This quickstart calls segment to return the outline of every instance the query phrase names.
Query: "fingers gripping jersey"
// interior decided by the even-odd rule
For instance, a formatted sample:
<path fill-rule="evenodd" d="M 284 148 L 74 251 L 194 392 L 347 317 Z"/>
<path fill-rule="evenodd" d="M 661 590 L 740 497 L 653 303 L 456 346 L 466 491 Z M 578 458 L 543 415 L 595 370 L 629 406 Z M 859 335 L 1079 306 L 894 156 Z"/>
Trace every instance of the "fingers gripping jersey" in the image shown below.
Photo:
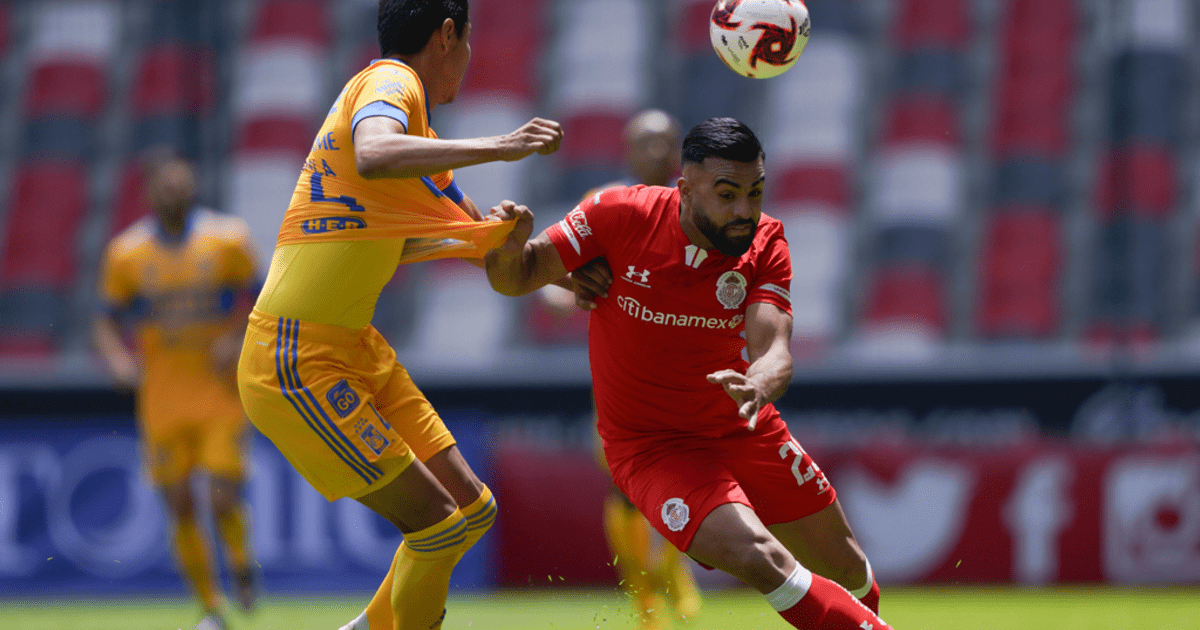
<path fill-rule="evenodd" d="M 708 383 L 705 375 L 723 369 L 747 370 L 743 332 L 746 307 L 754 302 L 768 302 L 790 313 L 790 255 L 780 222 L 763 214 L 750 250 L 738 258 L 692 245 L 679 224 L 679 190 L 672 188 L 635 186 L 605 189 L 587 199 L 547 231 L 567 269 L 572 270 L 601 255 L 607 259 L 615 277 L 607 298 L 600 299 L 589 324 L 589 350 L 601 436 L 606 443 L 679 434 L 719 436 L 746 430 L 735 405 L 720 385 Z M 771 405 L 759 412 L 759 423 L 782 422 Z"/>
<path fill-rule="evenodd" d="M 349 81 L 327 115 L 301 173 L 280 229 L 277 244 L 388 239 L 439 239 L 437 247 L 423 246 L 417 255 L 405 256 L 404 263 L 443 257 L 482 257 L 486 251 L 500 245 L 512 227 L 512 222 L 476 222 L 456 205 L 461 199 L 451 172 L 417 178 L 390 178 L 367 180 L 358 174 L 353 145 L 354 127 L 366 117 L 385 116 L 399 120 L 409 135 L 437 138 L 429 126 L 428 107 L 423 86 L 414 70 L 398 60 L 379 59 Z"/>

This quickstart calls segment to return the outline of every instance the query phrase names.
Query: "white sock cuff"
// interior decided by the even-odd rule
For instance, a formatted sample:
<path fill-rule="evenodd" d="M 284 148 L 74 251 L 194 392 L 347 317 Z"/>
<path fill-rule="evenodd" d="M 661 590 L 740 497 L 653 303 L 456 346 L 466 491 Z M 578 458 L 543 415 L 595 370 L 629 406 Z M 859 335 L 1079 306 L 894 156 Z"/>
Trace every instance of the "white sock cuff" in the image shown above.
<path fill-rule="evenodd" d="M 778 613 L 789 609 L 796 605 L 807 593 L 812 583 L 812 573 L 797 562 L 796 568 L 783 584 L 770 593 L 764 595 L 768 602 Z"/>
<path fill-rule="evenodd" d="M 873 573 L 869 560 L 865 560 L 866 566 L 866 581 L 864 585 L 858 589 L 849 592 L 856 598 L 861 600 L 866 595 L 870 592 L 873 582 L 874 582 Z"/>

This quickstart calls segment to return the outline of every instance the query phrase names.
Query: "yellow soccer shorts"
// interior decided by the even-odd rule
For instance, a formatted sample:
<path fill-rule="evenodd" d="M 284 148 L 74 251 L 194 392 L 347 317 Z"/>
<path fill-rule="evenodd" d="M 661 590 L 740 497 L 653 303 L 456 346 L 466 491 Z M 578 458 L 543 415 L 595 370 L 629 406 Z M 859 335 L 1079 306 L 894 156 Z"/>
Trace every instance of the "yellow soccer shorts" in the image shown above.
<path fill-rule="evenodd" d="M 211 411 L 214 406 L 221 408 L 221 412 L 198 415 L 183 415 L 144 417 L 140 419 L 139 426 L 146 465 L 152 482 L 163 487 L 186 481 L 198 469 L 202 469 L 214 476 L 235 481 L 244 480 L 244 461 L 247 448 L 247 420 L 237 399 L 227 394 L 228 401 L 219 401 L 226 404 L 205 406 Z M 186 401 L 179 401 L 181 408 L 187 409 Z M 205 402 L 214 403 L 211 397 Z"/>
<path fill-rule="evenodd" d="M 251 314 L 238 369 L 239 390 L 246 413 L 257 429 L 270 439 L 302 476 L 330 501 L 345 497 L 358 498 L 386 486 L 416 459 L 422 461 L 455 444 L 455 439 L 396 358 L 395 352 L 372 326 L 357 330 L 272 316 L 256 310 Z"/>

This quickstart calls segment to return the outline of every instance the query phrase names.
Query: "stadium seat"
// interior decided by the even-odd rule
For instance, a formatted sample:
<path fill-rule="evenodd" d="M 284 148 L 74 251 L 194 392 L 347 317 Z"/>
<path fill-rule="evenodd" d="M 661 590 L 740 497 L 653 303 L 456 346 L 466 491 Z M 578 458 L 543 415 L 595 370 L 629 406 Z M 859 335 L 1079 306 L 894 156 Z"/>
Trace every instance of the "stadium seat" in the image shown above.
<path fill-rule="evenodd" d="M 1034 204 L 1058 207 L 1066 201 L 1067 197 L 1065 177 L 1062 167 L 1057 161 L 1035 157 L 1027 157 L 1023 159 L 1007 159 L 1000 162 L 996 168 L 991 199 L 996 204 Z"/>
<path fill-rule="evenodd" d="M 11 37 L 11 24 L 12 18 L 10 5 L 6 4 L 0 4 L 0 53 L 7 53 Z"/>
<path fill-rule="evenodd" d="M 923 266 L 938 269 L 944 268 L 948 261 L 947 235 L 943 229 L 930 225 L 912 224 L 914 225 L 892 225 L 879 230 L 875 235 L 874 260 L 882 267 L 910 265 Z"/>
<path fill-rule="evenodd" d="M 560 151 L 563 163 L 568 167 L 588 165 L 622 165 L 624 149 L 622 137 L 623 129 L 627 119 L 633 112 L 629 111 L 592 111 L 579 114 L 563 121 L 563 129 L 564 135 Z"/>
<path fill-rule="evenodd" d="M 1004 158 L 1028 155 L 1050 158 L 1059 158 L 1065 155 L 1068 147 L 1067 126 L 1065 118 L 1060 112 L 1051 109 L 1033 108 L 1010 109 L 1001 109 L 994 120 L 992 135 L 992 149 L 995 156 Z"/>
<path fill-rule="evenodd" d="M 4 256 L 0 273 L 0 287 L 64 287 L 75 277 L 76 234 L 87 208 L 87 182 L 82 164 L 64 162 L 29 163 L 17 169 L 8 206 L 10 210 L 5 231 Z"/>
<path fill-rule="evenodd" d="M 95 129 L 93 124 L 80 118 L 68 116 L 55 116 L 24 121 L 21 152 L 24 159 L 33 160 L 87 161 L 93 157 L 95 149 Z"/>
<path fill-rule="evenodd" d="M 536 56 L 541 47 L 541 42 L 533 37 L 517 38 L 501 34 L 488 37 L 472 37 L 472 59 L 462 86 L 462 94 L 481 93 L 501 93 L 525 101 L 533 101 L 536 93 Z"/>
<path fill-rule="evenodd" d="M 25 94 L 25 111 L 27 116 L 45 116 L 59 114 L 77 116 L 92 119 L 98 117 L 106 102 L 107 86 L 103 67 L 84 61 L 53 61 L 37 65 L 32 69 Z"/>
<path fill-rule="evenodd" d="M 808 0 L 806 4 L 813 24 L 820 24 L 823 33 L 838 33 L 849 36 L 859 36 L 863 30 L 863 21 L 859 2 L 843 0 Z"/>
<path fill-rule="evenodd" d="M 129 152 L 139 152 L 151 147 L 168 146 L 183 156 L 194 160 L 198 158 L 201 151 L 201 132 L 200 121 L 193 114 L 152 116 L 138 120 L 132 126 L 129 141 L 126 146 Z"/>
<path fill-rule="evenodd" d="M 742 120 L 752 120 L 758 111 L 753 105 L 762 101 L 766 86 L 764 81 L 742 77 L 731 71 L 715 54 L 710 47 L 704 52 L 684 58 L 682 64 L 682 87 L 678 115 L 682 128 L 687 129 L 709 118 L 717 116 L 729 116 Z"/>
<path fill-rule="evenodd" d="M 246 221 L 251 233 L 259 260 L 266 264 L 271 258 L 284 214 L 299 177 L 303 156 L 298 157 L 293 153 L 264 152 L 241 152 L 230 160 L 228 178 L 225 188 L 227 196 L 224 201 L 223 208 Z"/>
<path fill-rule="evenodd" d="M 297 117 L 262 117 L 249 120 L 242 125 L 237 136 L 237 152 L 278 152 L 305 155 L 310 150 L 317 128 L 316 124 Z"/>
<path fill-rule="evenodd" d="M 937 270 L 919 266 L 899 266 L 877 269 L 869 281 L 863 317 L 863 326 L 870 331 L 885 330 L 898 330 L 912 331 L 939 336 L 944 333 L 946 325 L 946 313 L 942 274 Z"/>
<path fill-rule="evenodd" d="M 877 221 L 886 224 L 932 223 L 940 224 L 950 221 L 960 213 L 963 200 L 963 162 L 957 152 L 935 147 L 919 147 L 883 151 L 878 157 L 870 206 Z"/>
<path fill-rule="evenodd" d="M 221 13 L 223 8 L 222 3 L 205 0 L 149 0 L 147 4 L 150 12 L 148 23 L 147 35 L 152 42 L 168 42 L 174 44 L 190 44 L 218 42 L 224 38 L 226 29 L 223 24 Z"/>
<path fill-rule="evenodd" d="M 819 202 L 834 208 L 848 208 L 850 200 L 850 175 L 843 167 L 831 164 L 801 163 L 784 165 L 771 178 L 768 190 L 771 205 L 801 202 Z"/>
<path fill-rule="evenodd" d="M 266 0 L 259 5 L 252 23 L 249 40 L 255 43 L 297 41 L 320 47 L 327 47 L 331 41 L 327 27 L 331 22 L 326 3 L 319 0 Z"/>
<path fill-rule="evenodd" d="M 937 48 L 953 50 L 960 50 L 966 46 L 971 33 L 971 3 L 967 0 L 899 0 L 893 4 L 893 39 L 898 49 L 905 51 L 921 48 Z"/>
<path fill-rule="evenodd" d="M 1112 63 L 1110 86 L 1111 97 L 1111 139 L 1116 145 L 1132 140 L 1152 141 L 1173 147 L 1180 139 L 1182 105 L 1185 99 L 1186 71 L 1185 60 L 1181 55 L 1161 50 L 1126 51 L 1117 57 Z"/>
<path fill-rule="evenodd" d="M 824 204 L 793 204 L 773 205 L 774 216 L 782 223 L 788 240 L 793 272 L 791 287 L 793 318 L 793 340 L 801 347 L 827 344 L 839 336 L 842 325 L 842 297 L 845 276 L 849 273 L 852 232 L 844 209 L 830 208 Z"/>
<path fill-rule="evenodd" d="M 143 181 L 144 174 L 141 164 L 136 160 L 131 160 L 122 168 L 113 205 L 113 211 L 108 229 L 108 233 L 110 237 L 122 231 L 140 218 L 149 214 L 151 210 L 144 196 Z"/>
<path fill-rule="evenodd" d="M 900 55 L 893 80 L 896 92 L 921 94 L 926 93 L 939 94 L 954 98 L 963 93 L 964 87 L 960 56 L 949 50 L 937 50 L 924 49 Z"/>
<path fill-rule="evenodd" d="M 996 208 L 985 222 L 981 254 L 980 302 L 976 312 L 978 333 L 989 338 L 1042 338 L 1052 335 L 1057 328 L 1058 310 L 1058 281 L 1062 251 L 1060 220 L 1051 207 L 1022 205 Z"/>
<path fill-rule="evenodd" d="M 944 96 L 925 94 L 902 96 L 898 97 L 887 105 L 885 113 L 884 131 L 880 142 L 884 145 L 921 144 L 931 144 L 957 148 L 961 143 L 958 116 L 952 100 Z"/>
<path fill-rule="evenodd" d="M 1137 143 L 1111 150 L 1100 162 L 1096 182 L 1095 208 L 1103 216 L 1111 216 L 1114 212 L 1129 211 L 1146 216 L 1165 217 L 1176 212 L 1177 190 L 1175 158 L 1169 149 L 1147 143 Z"/>
<path fill-rule="evenodd" d="M 214 102 L 216 87 L 215 67 L 209 50 L 205 48 L 185 47 L 177 45 L 163 45 L 147 49 L 141 58 L 134 75 L 130 110 L 135 117 L 186 112 L 199 113 L 206 111 L 210 104 Z"/>
<path fill-rule="evenodd" d="M 1166 306 L 1167 223 L 1151 218 L 1117 215 L 1100 226 L 1096 236 L 1096 244 L 1092 264 L 1092 294 L 1090 300 L 1090 323 L 1094 325 L 1105 323 L 1114 328 L 1118 336 L 1127 335 L 1136 328 L 1143 331 L 1159 330 L 1162 324 Z"/>

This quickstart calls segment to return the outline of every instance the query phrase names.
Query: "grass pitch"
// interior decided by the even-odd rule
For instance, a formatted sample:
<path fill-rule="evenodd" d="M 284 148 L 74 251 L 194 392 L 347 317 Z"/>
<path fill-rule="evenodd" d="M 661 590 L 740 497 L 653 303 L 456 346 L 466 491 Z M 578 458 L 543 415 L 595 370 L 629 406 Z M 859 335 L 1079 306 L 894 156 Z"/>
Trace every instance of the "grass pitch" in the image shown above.
<path fill-rule="evenodd" d="M 882 618 L 899 630 L 1200 630 L 1200 588 L 1127 589 L 1098 587 L 1032 589 L 944 587 L 940 588 L 884 588 Z M 452 597 L 443 630 L 635 630 L 637 626 L 625 598 L 614 590 L 592 591 L 540 589 Z M 199 612 L 191 601 L 180 599 L 107 600 L 29 600 L 0 599 L 0 629 L 12 630 L 190 630 Z M 231 630 L 335 630 L 359 613 L 370 596 L 355 597 L 268 597 L 254 617 L 230 616 Z M 743 590 L 706 591 L 702 614 L 687 623 L 666 624 L 664 630 L 785 630 L 790 629 L 755 592 Z"/>

